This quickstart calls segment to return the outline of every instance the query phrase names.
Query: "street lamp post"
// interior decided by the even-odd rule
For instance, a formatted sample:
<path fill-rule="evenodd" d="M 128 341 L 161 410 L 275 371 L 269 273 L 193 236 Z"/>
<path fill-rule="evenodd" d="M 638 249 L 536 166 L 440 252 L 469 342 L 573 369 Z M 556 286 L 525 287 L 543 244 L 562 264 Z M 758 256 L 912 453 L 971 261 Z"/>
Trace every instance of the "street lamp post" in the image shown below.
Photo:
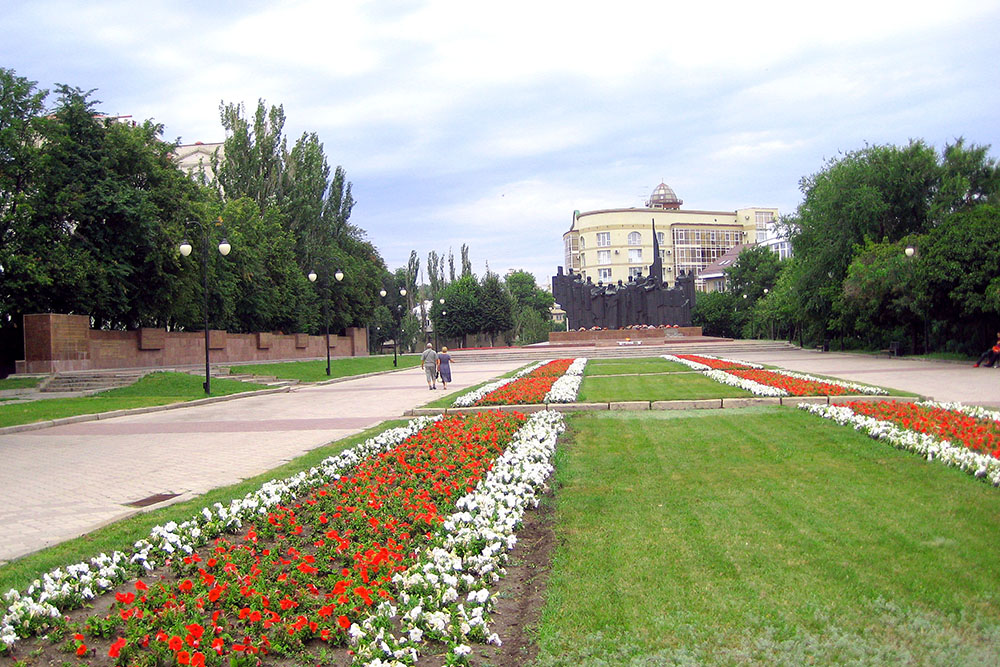
<path fill-rule="evenodd" d="M 186 226 L 197 225 L 201 228 L 203 244 L 202 255 L 204 328 L 205 356 L 205 379 L 203 386 L 206 394 L 210 394 L 210 363 L 209 330 L 208 283 L 208 256 L 209 252 L 208 239 L 208 230 L 205 224 L 198 220 L 185 221 Z M 193 248 L 189 240 L 184 240 L 178 248 L 181 255 L 186 257 L 190 255 Z M 226 256 L 231 252 L 231 246 L 224 237 L 218 246 L 218 250 L 221 255 Z M 221 217 L 219 221 L 221 225 Z"/>
<path fill-rule="evenodd" d="M 329 276 L 326 274 L 323 285 L 324 289 L 323 312 L 326 354 L 326 375 L 331 376 L 330 344 L 329 333 L 329 317 L 328 312 L 329 290 Z M 339 269 L 334 273 L 334 277 L 338 283 L 342 281 L 344 277 L 343 271 Z M 315 271 L 311 271 L 308 275 L 309 282 L 315 282 L 317 278 Z"/>
<path fill-rule="evenodd" d="M 393 336 L 393 348 L 394 354 L 393 363 L 394 367 L 397 367 L 397 360 L 398 338 L 400 334 L 402 313 L 403 304 L 397 304 L 394 315 L 395 321 L 395 330 Z M 404 298 L 408 292 L 405 288 L 399 288 L 399 295 Z M 384 299 L 388 293 L 384 288 L 379 291 L 379 295 Z"/>

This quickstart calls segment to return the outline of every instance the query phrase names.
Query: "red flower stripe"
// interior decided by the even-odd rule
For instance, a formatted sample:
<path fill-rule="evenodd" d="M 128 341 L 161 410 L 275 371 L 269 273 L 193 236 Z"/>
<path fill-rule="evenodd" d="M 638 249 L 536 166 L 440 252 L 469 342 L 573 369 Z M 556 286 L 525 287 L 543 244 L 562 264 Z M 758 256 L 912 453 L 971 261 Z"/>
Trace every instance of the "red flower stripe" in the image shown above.
<path fill-rule="evenodd" d="M 499 388 L 485 395 L 476 402 L 477 406 L 530 404 L 541 403 L 557 379 L 562 376 L 573 362 L 573 359 L 559 359 L 543 365 L 522 377 Z"/>
<path fill-rule="evenodd" d="M 705 365 L 714 370 L 743 369 L 749 369 L 753 367 L 737 362 L 718 359 L 705 357 L 698 355 L 676 355 L 678 358 Z"/>
<path fill-rule="evenodd" d="M 836 405 L 844 405 L 858 414 L 894 423 L 906 429 L 927 434 L 996 458 L 1000 459 L 1000 423 L 990 419 L 977 419 L 963 412 L 934 406 L 891 401 L 879 402 L 850 402 Z"/>
<path fill-rule="evenodd" d="M 791 377 L 778 372 L 759 369 L 751 369 L 747 370 L 726 370 L 730 374 L 757 382 L 764 385 L 775 387 L 785 390 L 792 396 L 815 395 L 844 395 L 850 393 L 848 389 L 840 385 L 823 382 L 807 380 Z"/>

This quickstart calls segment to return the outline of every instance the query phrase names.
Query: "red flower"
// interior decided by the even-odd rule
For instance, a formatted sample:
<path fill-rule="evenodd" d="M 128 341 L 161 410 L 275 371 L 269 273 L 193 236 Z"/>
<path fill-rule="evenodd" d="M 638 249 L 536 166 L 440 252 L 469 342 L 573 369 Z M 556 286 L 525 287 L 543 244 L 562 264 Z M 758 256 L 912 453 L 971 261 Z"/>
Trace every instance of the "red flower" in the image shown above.
<path fill-rule="evenodd" d="M 125 638 L 120 638 L 112 644 L 110 648 L 108 653 L 109 657 L 115 658 L 119 657 L 120 651 L 125 647 L 127 642 Z"/>
<path fill-rule="evenodd" d="M 88 651 L 86 644 L 80 643 L 76 650 L 76 655 L 81 656 L 85 655 Z"/>

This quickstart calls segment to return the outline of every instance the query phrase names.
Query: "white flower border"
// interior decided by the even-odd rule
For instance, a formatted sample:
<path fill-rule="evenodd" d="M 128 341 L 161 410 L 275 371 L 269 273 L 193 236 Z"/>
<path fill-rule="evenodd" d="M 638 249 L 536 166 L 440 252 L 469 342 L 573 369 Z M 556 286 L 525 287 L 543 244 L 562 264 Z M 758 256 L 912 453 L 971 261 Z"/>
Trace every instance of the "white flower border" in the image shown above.
<path fill-rule="evenodd" d="M 576 358 L 567 369 L 563 376 L 556 380 L 543 399 L 543 403 L 575 403 L 582 381 L 588 358 Z"/>
<path fill-rule="evenodd" d="M 58 617 L 62 611 L 75 608 L 135 576 L 155 570 L 159 563 L 178 551 L 187 554 L 225 532 L 233 533 L 242 528 L 243 522 L 257 515 L 266 516 L 271 507 L 296 495 L 298 489 L 330 481 L 371 455 L 390 449 L 441 417 L 418 417 L 404 426 L 387 430 L 352 448 L 324 460 L 317 466 L 280 481 L 272 480 L 240 499 L 235 499 L 225 506 L 220 503 L 204 508 L 191 519 L 180 524 L 172 521 L 152 529 L 149 538 L 135 542 L 131 555 L 117 551 L 109 555 L 102 553 L 89 561 L 55 569 L 36 580 L 22 593 L 13 588 L 3 596 L 4 606 L 0 615 L 0 653 L 12 647 L 19 638 L 28 636 L 48 619 Z"/>
<path fill-rule="evenodd" d="M 985 478 L 992 486 L 1000 486 L 1000 460 L 977 452 L 964 446 L 955 446 L 950 441 L 903 428 L 891 422 L 859 414 L 846 406 L 799 403 L 798 407 L 842 425 L 850 425 L 874 439 L 887 441 L 895 447 L 919 454 L 929 461 L 937 460 L 947 465 L 956 467 L 978 478 Z M 956 404 L 921 402 L 921 405 L 961 411 L 976 417 L 975 410 Z M 984 418 L 996 420 L 1000 415 L 983 409 Z"/>

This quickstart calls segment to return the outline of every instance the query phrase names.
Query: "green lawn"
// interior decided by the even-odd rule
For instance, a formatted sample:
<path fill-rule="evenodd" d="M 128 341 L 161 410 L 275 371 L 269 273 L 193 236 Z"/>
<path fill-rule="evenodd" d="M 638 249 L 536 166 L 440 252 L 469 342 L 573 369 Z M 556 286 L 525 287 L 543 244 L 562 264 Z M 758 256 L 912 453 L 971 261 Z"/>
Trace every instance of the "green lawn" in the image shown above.
<path fill-rule="evenodd" d="M 0 379 L 0 390 L 4 390 L 30 388 L 36 387 L 41 382 L 42 378 L 40 377 L 8 377 Z"/>
<path fill-rule="evenodd" d="M 794 409 L 773 407 L 736 410 L 573 415 L 557 455 L 556 528 L 558 545 L 539 632 L 540 665 L 783 664 L 1000 664 L 1000 496 L 996 490 L 960 472 L 871 440 L 849 429 Z"/>
<path fill-rule="evenodd" d="M 0 406 L 0 427 L 31 423 L 72 416 L 189 401 L 205 397 L 203 386 L 204 377 L 181 373 L 157 372 L 145 376 L 132 385 L 102 392 L 89 396 L 71 398 L 43 399 Z M 264 385 L 233 380 L 213 378 L 211 384 L 211 396 L 219 396 L 269 388 Z"/>
<path fill-rule="evenodd" d="M 13 588 L 24 590 L 33 580 L 58 567 L 88 560 L 101 552 L 110 553 L 115 550 L 129 552 L 136 541 L 148 537 L 152 527 L 172 521 L 182 522 L 191 518 L 203 508 L 218 502 L 226 504 L 231 500 L 255 491 L 270 480 L 283 479 L 316 466 L 322 461 L 385 430 L 406 424 L 402 419 L 387 422 L 360 433 L 312 450 L 306 454 L 263 474 L 232 485 L 218 488 L 196 498 L 137 515 L 101 528 L 83 536 L 21 558 L 0 568 L 0 590 L 5 592 Z"/>
<path fill-rule="evenodd" d="M 330 359 L 331 376 L 326 375 L 326 359 L 319 360 L 284 362 L 264 364 L 237 365 L 230 368 L 231 374 L 243 374 L 250 373 L 260 376 L 272 376 L 282 379 L 293 379 L 302 382 L 318 382 L 334 378 L 344 377 L 394 369 L 392 357 L 387 355 L 378 355 L 374 356 Z M 399 355 L 396 368 L 408 368 L 420 365 L 420 355 Z"/>
<path fill-rule="evenodd" d="M 675 372 L 686 372 L 692 369 L 678 362 L 669 361 L 660 357 L 648 357 L 646 358 L 609 359 L 598 359 L 590 360 L 585 367 L 585 376 L 595 376 L 625 374 L 637 374 Z"/>
<path fill-rule="evenodd" d="M 695 372 L 637 376 L 588 376 L 584 378 L 576 402 L 584 403 L 591 402 L 600 403 L 614 401 L 649 401 L 746 397 L 752 396 L 751 392 L 728 385 L 724 385 Z"/>

